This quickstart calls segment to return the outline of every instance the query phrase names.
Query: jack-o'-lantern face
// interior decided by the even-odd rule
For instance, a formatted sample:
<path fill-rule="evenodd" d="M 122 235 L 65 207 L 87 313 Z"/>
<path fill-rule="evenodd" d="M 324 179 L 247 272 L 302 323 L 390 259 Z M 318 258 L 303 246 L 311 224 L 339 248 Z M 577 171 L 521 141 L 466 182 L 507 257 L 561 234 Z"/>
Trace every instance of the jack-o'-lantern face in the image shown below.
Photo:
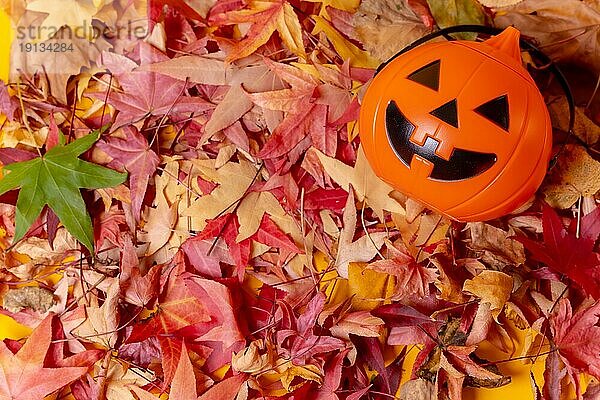
<path fill-rule="evenodd" d="M 360 135 L 365 153 L 376 173 L 399 190 L 458 220 L 478 220 L 494 218 L 514 210 L 531 197 L 543 179 L 549 158 L 551 143 L 551 125 L 543 99 L 534 82 L 521 64 L 517 30 L 510 28 L 499 35 L 481 43 L 459 41 L 435 43 L 420 46 L 394 59 L 379 72 L 367 90 L 362 104 L 360 120 Z"/>

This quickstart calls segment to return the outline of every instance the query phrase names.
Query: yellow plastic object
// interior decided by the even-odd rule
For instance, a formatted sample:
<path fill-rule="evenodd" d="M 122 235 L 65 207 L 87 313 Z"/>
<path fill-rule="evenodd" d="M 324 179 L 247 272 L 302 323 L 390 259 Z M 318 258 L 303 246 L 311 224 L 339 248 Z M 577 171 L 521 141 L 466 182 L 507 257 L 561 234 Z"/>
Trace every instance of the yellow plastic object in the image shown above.
<path fill-rule="evenodd" d="M 9 17 L 4 10 L 0 9 L 0 80 L 7 81 L 9 73 L 9 58 L 11 41 L 12 33 Z"/>
<path fill-rule="evenodd" d="M 6 81 L 8 79 L 9 69 L 9 59 L 11 30 L 9 17 L 4 10 L 0 9 L 0 80 Z M 4 315 L 0 315 L 0 338 L 4 338 L 19 339 L 28 335 L 31 331 L 31 330 L 17 323 L 12 319 Z M 5 116 L 0 115 L 0 123 Z"/>

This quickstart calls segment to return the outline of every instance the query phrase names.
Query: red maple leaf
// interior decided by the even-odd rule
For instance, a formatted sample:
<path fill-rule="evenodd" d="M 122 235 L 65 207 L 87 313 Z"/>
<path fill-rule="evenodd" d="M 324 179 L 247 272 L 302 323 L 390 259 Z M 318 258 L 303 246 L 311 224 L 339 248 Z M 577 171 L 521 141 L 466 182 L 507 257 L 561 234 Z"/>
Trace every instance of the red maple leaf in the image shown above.
<path fill-rule="evenodd" d="M 542 221 L 543 227 L 543 244 L 522 236 L 516 237 L 532 254 L 534 259 L 545 264 L 553 271 L 566 276 L 578 285 L 588 294 L 596 299 L 600 298 L 600 255 L 594 251 L 595 242 L 600 233 L 600 208 L 596 208 L 593 212 L 581 218 L 581 230 L 579 239 L 573 232 L 576 224 L 571 224 L 570 231 L 565 230 L 560 218 L 553 208 L 546 204 L 543 207 Z"/>
<path fill-rule="evenodd" d="M 286 358 L 293 359 L 295 365 L 305 365 L 314 355 L 345 349 L 345 343 L 340 339 L 325 335 L 319 336 L 314 334 L 316 321 L 324 306 L 326 301 L 326 297 L 322 292 L 318 292 L 308 303 L 303 313 L 297 318 L 290 307 L 283 301 L 280 302 L 282 311 L 286 316 L 282 319 L 286 322 L 282 329 L 277 331 L 277 341 L 282 349 Z"/>
<path fill-rule="evenodd" d="M 231 255 L 236 265 L 236 274 L 241 282 L 243 280 L 245 269 L 250 259 L 251 249 L 251 240 L 248 238 L 239 242 L 235 241 L 239 231 L 239 222 L 236 214 L 228 213 L 209 221 L 201 233 L 196 236 L 195 240 L 204 240 L 210 238 L 222 238 L 228 246 Z"/>
<path fill-rule="evenodd" d="M 600 379 L 600 329 L 598 325 L 600 312 L 600 301 L 589 307 L 583 308 L 573 315 L 570 300 L 563 298 L 558 304 L 557 309 L 550 317 L 550 325 L 554 336 L 554 340 L 562 359 L 567 367 L 569 374 L 575 382 L 576 388 L 579 392 L 578 372 L 586 372 Z"/>
<path fill-rule="evenodd" d="M 25 344 L 14 354 L 4 342 L 0 342 L 0 398 L 6 399 L 31 400 L 39 400 L 83 376 L 88 370 L 88 366 L 67 367 L 53 368 L 45 366 L 45 362 L 52 338 L 52 325 L 53 315 L 48 315 L 33 332 Z M 72 364 L 76 364 L 79 362 L 74 360 Z"/>
<path fill-rule="evenodd" d="M 257 242 L 292 253 L 302 254 L 304 252 L 297 247 L 295 243 L 275 224 L 267 214 L 264 214 L 260 224 L 259 228 L 255 234 L 250 237 Z"/>
<path fill-rule="evenodd" d="M 122 131 L 126 138 L 122 138 L 113 136 L 97 143 L 98 148 L 108 154 L 112 159 L 108 166 L 122 171 L 124 170 L 129 173 L 129 184 L 131 195 L 133 212 L 135 219 L 139 222 L 142 204 L 148 185 L 149 180 L 154 174 L 159 164 L 160 160 L 154 151 L 150 149 L 149 145 L 145 137 L 141 135 L 137 129 L 133 127 L 125 127 Z"/>
<path fill-rule="evenodd" d="M 112 245 L 120 245 L 122 226 L 126 225 L 126 219 L 123 211 L 119 210 L 117 206 L 113 206 L 108 210 L 102 210 L 93 227 L 94 229 L 95 248 L 101 249 L 107 239 Z M 48 224 L 54 228 L 54 232 L 58 227 L 58 219 L 54 213 L 49 213 L 47 218 L 48 220 Z"/>
<path fill-rule="evenodd" d="M 114 107 L 118 112 L 112 128 L 114 130 L 126 125 L 132 124 L 152 116 L 177 115 L 184 113 L 189 114 L 193 113 L 198 114 L 213 108 L 213 104 L 199 97 L 191 97 L 187 95 L 188 83 L 157 73 L 134 70 L 139 66 L 127 57 L 115 54 L 107 55 L 103 53 L 103 61 L 105 65 L 117 79 L 122 90 L 119 92 L 111 90 L 108 97 L 108 103 Z M 140 42 L 138 49 L 142 65 L 169 60 L 169 58 L 147 43 Z M 89 95 L 103 101 L 106 99 L 106 93 L 93 93 Z"/>
<path fill-rule="evenodd" d="M 392 258 L 377 261 L 369 265 L 368 268 L 373 270 L 391 275 L 396 277 L 396 288 L 393 296 L 393 300 L 400 300 L 413 297 L 422 298 L 429 295 L 429 284 L 434 282 L 437 276 L 435 269 L 426 267 L 417 262 L 413 256 L 402 250 L 390 245 L 388 248 Z"/>
<path fill-rule="evenodd" d="M 399 385 L 402 374 L 402 367 L 406 352 L 404 348 L 392 363 L 386 365 L 384 355 L 384 347 L 377 337 L 369 337 L 351 336 L 352 341 L 356 346 L 360 356 L 360 360 L 368 364 L 371 369 L 377 371 L 378 375 L 374 380 L 375 390 L 392 395 L 396 393 Z"/>
<path fill-rule="evenodd" d="M 218 7 L 221 9 L 211 11 L 209 19 L 212 26 L 220 26 L 238 24 L 251 24 L 244 39 L 231 46 L 226 61 L 231 62 L 249 56 L 268 41 L 274 32 L 278 31 L 280 39 L 291 51 L 302 57 L 306 57 L 302 37 L 301 26 L 297 16 L 291 5 L 285 0 L 268 0 L 264 1 L 250 2 L 247 9 L 236 10 L 236 1 L 232 7 Z"/>
<path fill-rule="evenodd" d="M 121 290 L 121 296 L 127 302 L 142 307 L 149 305 L 152 300 L 158 295 L 161 269 L 160 265 L 154 265 L 143 276 L 139 266 L 139 261 L 134 247 L 130 237 L 126 235 L 122 240 L 124 244 L 121 254 L 121 274 L 119 275 Z"/>
<path fill-rule="evenodd" d="M 203 300 L 195 296 L 190 290 L 188 286 L 189 275 L 184 272 L 183 256 L 180 252 L 177 253 L 172 262 L 173 267 L 170 271 L 166 285 L 159 297 L 158 301 L 156 314 L 145 323 L 136 325 L 128 339 L 129 343 L 141 341 L 149 337 L 164 334 L 173 334 L 185 328 L 198 323 L 211 321 L 211 317 L 205 305 Z"/>
<path fill-rule="evenodd" d="M 340 106 L 345 109 L 349 106 L 350 101 L 347 106 L 338 93 L 344 90 L 328 84 L 320 84 L 313 76 L 308 73 L 281 63 L 277 63 L 265 58 L 265 63 L 276 75 L 289 84 L 289 88 L 260 93 L 247 94 L 255 104 L 266 109 L 286 112 L 284 120 L 277 126 L 260 152 L 259 157 L 266 159 L 273 159 L 287 155 L 290 164 L 294 164 L 311 144 L 330 156 L 334 156 L 337 148 L 338 135 L 334 118 L 338 119 L 340 112 L 337 110 Z"/>

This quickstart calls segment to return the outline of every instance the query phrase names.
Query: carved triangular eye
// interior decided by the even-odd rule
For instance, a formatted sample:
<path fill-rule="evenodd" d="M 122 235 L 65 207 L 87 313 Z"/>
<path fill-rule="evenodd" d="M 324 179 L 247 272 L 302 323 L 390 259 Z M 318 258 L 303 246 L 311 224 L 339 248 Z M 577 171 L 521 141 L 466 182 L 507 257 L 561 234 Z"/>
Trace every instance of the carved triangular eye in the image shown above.
<path fill-rule="evenodd" d="M 509 129 L 509 111 L 507 95 L 502 95 L 481 105 L 475 109 L 477 113 L 499 126 L 506 131 L 510 130 Z"/>
<path fill-rule="evenodd" d="M 457 101 L 454 99 L 449 101 L 441 106 L 430 112 L 430 114 L 436 117 L 450 125 L 458 129 Z"/>
<path fill-rule="evenodd" d="M 440 60 L 438 60 L 428 64 L 412 73 L 406 78 L 410 80 L 425 86 L 438 92 L 439 87 L 440 67 Z"/>

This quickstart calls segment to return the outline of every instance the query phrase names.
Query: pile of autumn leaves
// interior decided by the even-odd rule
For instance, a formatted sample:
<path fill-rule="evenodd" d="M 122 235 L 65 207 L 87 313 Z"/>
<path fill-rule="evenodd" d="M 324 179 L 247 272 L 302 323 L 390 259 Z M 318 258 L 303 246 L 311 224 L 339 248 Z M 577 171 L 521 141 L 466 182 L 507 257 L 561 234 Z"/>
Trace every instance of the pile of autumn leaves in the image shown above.
<path fill-rule="evenodd" d="M 455 224 L 427 210 L 377 179 L 367 164 L 354 126 L 359 110 L 358 94 L 378 62 L 360 46 L 353 24 L 356 7 L 349 2 L 305 2 L 274 0 L 265 2 L 217 1 L 205 16 L 179 1 L 150 1 L 149 13 L 153 29 L 151 39 L 134 43 L 112 43 L 114 51 L 101 51 L 92 69 L 49 86 L 44 74 L 22 75 L 20 86 L 0 84 L 0 110 L 5 116 L 0 160 L 16 184 L 17 162 L 68 161 L 72 178 L 38 184 L 30 197 L 48 205 L 39 217 L 24 209 L 13 191 L 0 196 L 3 313 L 34 329 L 27 341 L 5 340 L 0 346 L 0 397 L 37 400 L 54 393 L 55 398 L 152 400 L 167 392 L 171 400 L 318 399 L 426 399 L 437 395 L 460 400 L 464 386 L 495 388 L 511 381 L 476 349 L 485 340 L 509 357 L 545 362 L 544 384 L 533 379 L 533 390 L 549 399 L 566 392 L 567 379 L 581 393 L 581 372 L 600 378 L 600 302 L 600 256 L 595 245 L 600 231 L 600 211 L 593 196 L 586 196 L 574 214 L 558 213 L 538 198 L 527 210 L 490 223 Z M 425 2 L 416 1 L 401 11 L 417 37 L 428 30 L 433 20 Z M 62 206 L 77 199 L 80 187 L 93 189 L 82 192 L 91 225 L 77 230 L 78 215 Z M 106 168 L 92 169 L 103 182 L 74 179 L 89 165 L 75 160 L 79 157 Z M 67 90 L 67 103 L 55 92 L 57 86 Z M 62 201 L 47 193 L 72 193 Z M 591 397 L 599 388 L 590 385 L 586 391 Z M 371 18 L 363 7 L 359 18 Z M 518 348 L 516 336 L 527 338 Z M 409 354 L 415 364 L 403 364 Z"/>

